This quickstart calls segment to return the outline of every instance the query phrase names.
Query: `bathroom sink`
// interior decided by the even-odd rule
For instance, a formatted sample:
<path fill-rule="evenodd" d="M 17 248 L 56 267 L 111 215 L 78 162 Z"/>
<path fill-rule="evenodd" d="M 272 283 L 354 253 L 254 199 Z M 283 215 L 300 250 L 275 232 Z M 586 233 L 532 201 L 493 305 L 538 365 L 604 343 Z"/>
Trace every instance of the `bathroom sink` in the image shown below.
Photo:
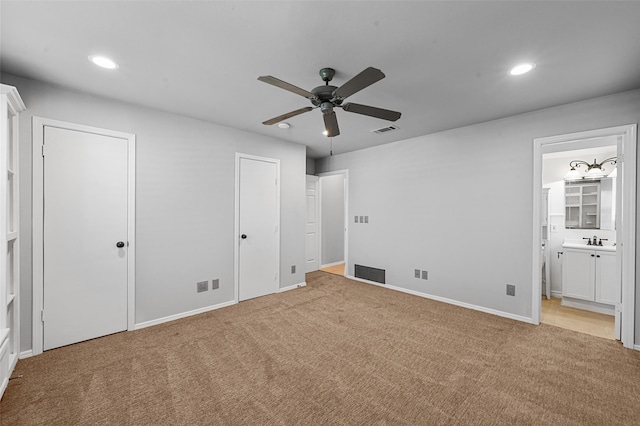
<path fill-rule="evenodd" d="M 614 252 L 616 251 L 616 246 L 608 242 L 603 242 L 603 246 L 593 245 L 588 245 L 585 240 L 565 240 L 562 246 L 564 248 L 582 249 L 589 250 L 594 250 Z"/>

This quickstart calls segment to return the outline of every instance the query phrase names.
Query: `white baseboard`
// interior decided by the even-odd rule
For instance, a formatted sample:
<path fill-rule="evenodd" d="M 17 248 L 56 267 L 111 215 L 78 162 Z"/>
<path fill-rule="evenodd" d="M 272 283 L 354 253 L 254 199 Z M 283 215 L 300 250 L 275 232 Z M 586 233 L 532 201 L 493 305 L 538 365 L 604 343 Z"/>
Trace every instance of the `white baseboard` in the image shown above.
<path fill-rule="evenodd" d="M 301 282 L 303 283 L 300 283 L 278 289 L 277 293 L 285 292 L 286 291 L 293 290 L 299 288 L 304 287 L 307 285 L 306 282 Z"/>
<path fill-rule="evenodd" d="M 612 316 L 615 315 L 615 307 L 613 306 L 605 305 L 594 302 L 584 301 L 578 299 L 563 297 L 561 301 L 561 305 L 564 306 L 580 309 Z"/>
<path fill-rule="evenodd" d="M 551 296 L 554 298 L 562 298 L 562 294 L 563 295 L 561 291 L 556 291 L 552 290 L 551 292 Z"/>
<path fill-rule="evenodd" d="M 633 349 L 637 351 L 640 351 L 640 345 L 634 345 Z"/>
<path fill-rule="evenodd" d="M 218 309 L 233 305 L 237 303 L 236 301 L 229 301 L 214 305 L 205 307 L 165 317 L 136 324 L 134 330 L 138 330 L 144 328 L 179 319 L 199 314 Z"/>
<path fill-rule="evenodd" d="M 28 358 L 33 356 L 33 352 L 32 350 L 28 350 L 19 353 L 19 359 L 23 359 Z"/>
<path fill-rule="evenodd" d="M 347 274 L 346 278 L 354 280 L 405 293 L 454 305 L 507 318 L 535 325 L 532 318 L 509 313 L 468 303 L 446 298 L 399 287 L 387 284 L 382 284 L 348 275 Z"/>
<path fill-rule="evenodd" d="M 341 261 L 339 261 L 327 264 L 320 265 L 320 268 L 318 269 L 321 269 L 334 266 L 337 265 L 343 264 L 346 262 L 343 260 Z"/>

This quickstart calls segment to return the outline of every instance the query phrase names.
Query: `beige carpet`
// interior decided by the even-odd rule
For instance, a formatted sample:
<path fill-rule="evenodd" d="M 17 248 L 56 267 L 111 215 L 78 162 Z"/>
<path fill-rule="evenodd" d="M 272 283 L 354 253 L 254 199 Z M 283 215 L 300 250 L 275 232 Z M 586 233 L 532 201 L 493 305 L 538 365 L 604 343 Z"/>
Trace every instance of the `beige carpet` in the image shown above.
<path fill-rule="evenodd" d="M 638 424 L 640 413 L 640 353 L 622 348 L 620 343 L 546 325 L 537 327 L 349 280 L 335 275 L 319 272 L 307 274 L 307 287 L 243 302 L 235 306 L 133 332 L 122 333 L 54 350 L 19 362 L 14 375 L 24 375 L 11 381 L 0 405 L 0 424 L 4 425 L 477 425 L 592 425 Z"/>

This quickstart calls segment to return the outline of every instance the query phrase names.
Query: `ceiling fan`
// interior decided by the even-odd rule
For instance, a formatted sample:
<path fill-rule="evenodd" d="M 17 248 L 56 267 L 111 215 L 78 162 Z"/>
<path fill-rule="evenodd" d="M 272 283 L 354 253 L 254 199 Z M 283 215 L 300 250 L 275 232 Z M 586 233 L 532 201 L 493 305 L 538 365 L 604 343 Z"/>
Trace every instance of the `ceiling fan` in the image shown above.
<path fill-rule="evenodd" d="M 272 125 L 287 119 L 318 108 L 322 111 L 325 125 L 326 135 L 331 137 L 340 135 L 337 119 L 334 108 L 339 107 L 345 111 L 393 121 L 398 120 L 401 116 L 400 112 L 354 103 L 343 103 L 344 99 L 354 94 L 376 82 L 384 78 L 385 74 L 380 70 L 372 67 L 368 67 L 340 87 L 329 85 L 335 74 L 335 70 L 331 68 L 322 68 L 319 73 L 325 85 L 314 88 L 310 92 L 271 76 L 259 76 L 258 80 L 289 91 L 309 99 L 314 106 L 308 106 L 273 118 L 262 123 L 266 125 Z"/>

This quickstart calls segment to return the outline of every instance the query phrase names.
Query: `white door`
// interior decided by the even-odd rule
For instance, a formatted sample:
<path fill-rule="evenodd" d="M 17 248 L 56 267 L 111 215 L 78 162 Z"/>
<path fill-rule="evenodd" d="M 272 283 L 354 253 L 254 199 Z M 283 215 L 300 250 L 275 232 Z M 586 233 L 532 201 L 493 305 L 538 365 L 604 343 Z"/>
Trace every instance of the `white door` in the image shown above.
<path fill-rule="evenodd" d="M 50 349 L 121 331 L 127 330 L 127 197 L 127 159 L 128 147 L 126 139 L 52 127 L 44 127 L 44 213 L 43 236 L 44 241 L 43 326 L 44 350 Z"/>
<path fill-rule="evenodd" d="M 278 267 L 279 235 L 278 224 L 279 220 L 278 181 L 278 167 L 276 162 L 251 158 L 239 157 L 238 164 L 239 171 L 238 188 L 239 193 L 238 216 L 238 279 L 239 301 L 245 300 L 276 292 L 278 288 Z"/>
<path fill-rule="evenodd" d="M 318 237 L 319 225 L 318 221 L 319 215 L 318 192 L 318 176 L 306 175 L 306 238 L 306 267 L 305 272 L 311 272 L 319 269 L 319 235 Z"/>

